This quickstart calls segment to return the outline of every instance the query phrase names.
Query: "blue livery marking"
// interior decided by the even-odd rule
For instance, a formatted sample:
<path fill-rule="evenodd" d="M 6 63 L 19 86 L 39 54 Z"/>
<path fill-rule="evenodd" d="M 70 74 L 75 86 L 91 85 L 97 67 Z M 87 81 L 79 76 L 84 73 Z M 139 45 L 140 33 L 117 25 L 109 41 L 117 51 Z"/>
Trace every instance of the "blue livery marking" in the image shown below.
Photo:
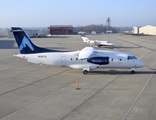
<path fill-rule="evenodd" d="M 26 44 L 33 52 L 34 50 L 34 49 L 29 40 L 28 41 L 28 37 L 27 39 L 24 35 L 24 37 L 21 44 L 19 48 L 21 52 L 23 49 L 24 48 L 26 48 Z"/>
<path fill-rule="evenodd" d="M 104 65 L 109 64 L 109 57 L 94 57 L 87 59 L 87 63 L 88 62 L 95 64 Z"/>

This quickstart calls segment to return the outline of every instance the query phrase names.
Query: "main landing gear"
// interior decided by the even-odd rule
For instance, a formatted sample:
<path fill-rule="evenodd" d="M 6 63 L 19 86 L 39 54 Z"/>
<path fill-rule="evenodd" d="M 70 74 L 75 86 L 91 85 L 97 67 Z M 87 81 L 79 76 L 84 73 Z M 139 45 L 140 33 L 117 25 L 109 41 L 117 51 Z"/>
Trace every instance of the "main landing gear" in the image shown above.
<path fill-rule="evenodd" d="M 131 68 L 130 71 L 131 69 L 131 74 L 135 74 L 135 69 Z M 83 74 L 86 75 L 87 75 L 88 71 L 89 70 L 83 70 Z"/>
<path fill-rule="evenodd" d="M 83 73 L 85 76 L 88 72 L 89 70 L 90 72 L 90 68 L 86 67 L 84 68 L 83 69 Z"/>
<path fill-rule="evenodd" d="M 87 70 L 83 70 L 83 74 L 85 75 L 89 72 Z"/>
<path fill-rule="evenodd" d="M 135 71 L 133 70 L 132 69 L 131 74 L 135 74 Z"/>

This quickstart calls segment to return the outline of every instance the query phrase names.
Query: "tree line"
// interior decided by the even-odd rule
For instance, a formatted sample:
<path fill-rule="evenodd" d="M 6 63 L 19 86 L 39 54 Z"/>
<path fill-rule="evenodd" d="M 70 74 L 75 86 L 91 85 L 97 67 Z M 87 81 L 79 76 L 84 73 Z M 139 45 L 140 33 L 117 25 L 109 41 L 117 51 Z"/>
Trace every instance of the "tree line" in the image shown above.
<path fill-rule="evenodd" d="M 111 26 L 109 27 L 105 25 L 101 24 L 92 24 L 90 25 L 82 26 L 78 26 L 78 31 L 82 31 L 88 33 L 92 33 L 92 31 L 96 31 L 96 33 L 106 33 L 108 31 L 112 31 L 112 33 L 117 33 L 118 31 L 112 27 Z"/>

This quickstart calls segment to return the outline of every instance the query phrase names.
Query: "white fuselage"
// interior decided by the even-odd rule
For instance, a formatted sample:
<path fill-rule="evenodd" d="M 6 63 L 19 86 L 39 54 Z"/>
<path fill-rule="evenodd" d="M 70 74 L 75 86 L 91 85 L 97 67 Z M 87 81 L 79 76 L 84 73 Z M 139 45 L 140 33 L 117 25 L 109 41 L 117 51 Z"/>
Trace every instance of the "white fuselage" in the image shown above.
<path fill-rule="evenodd" d="M 107 41 L 103 41 L 95 40 L 91 40 L 88 42 L 90 45 L 101 46 L 116 46 L 114 44 Z"/>
<path fill-rule="evenodd" d="M 114 46 L 116 45 L 107 41 L 103 41 L 95 40 L 90 40 L 86 37 L 82 37 L 83 41 L 88 44 L 93 45 L 98 47 L 103 46 Z"/>
<path fill-rule="evenodd" d="M 44 64 L 58 66 L 65 66 L 70 67 L 76 69 L 82 69 L 84 74 L 86 75 L 90 70 L 98 68 L 129 68 L 131 69 L 131 73 L 135 74 L 135 68 L 142 67 L 144 66 L 144 63 L 131 54 L 122 52 L 101 50 L 95 50 L 94 48 L 90 47 L 86 47 L 84 48 L 80 51 L 69 52 L 65 52 L 57 50 L 51 50 L 44 48 L 38 46 L 33 43 L 29 37 L 23 30 L 22 28 L 16 27 L 12 27 L 12 31 L 16 40 L 19 50 L 21 54 L 17 54 L 13 56 L 19 57 L 25 59 L 29 62 L 39 64 Z M 96 46 L 100 46 L 106 43 L 102 42 L 101 42 L 97 40 L 93 41 L 91 41 L 86 37 L 82 37 L 83 41 L 85 42 L 96 43 Z M 106 45 L 114 45 L 108 42 L 107 41 Z"/>
<path fill-rule="evenodd" d="M 102 59 L 90 60 L 92 62 L 88 62 L 88 60 L 86 59 L 79 59 L 78 60 L 80 51 L 70 52 L 57 52 L 45 53 L 27 54 L 19 54 L 15 55 L 15 56 L 26 59 L 30 62 L 35 63 L 51 65 L 58 66 L 65 66 L 70 67 L 76 69 L 86 69 L 89 71 L 93 69 L 100 68 L 135 68 L 142 67 L 144 66 L 143 62 L 138 59 L 129 59 L 128 61 L 128 56 L 134 56 L 128 53 L 112 51 L 109 51 L 95 50 L 93 54 L 89 57 L 91 58 L 102 57 L 108 57 L 109 59 L 108 64 L 100 64 L 101 60 Z"/>

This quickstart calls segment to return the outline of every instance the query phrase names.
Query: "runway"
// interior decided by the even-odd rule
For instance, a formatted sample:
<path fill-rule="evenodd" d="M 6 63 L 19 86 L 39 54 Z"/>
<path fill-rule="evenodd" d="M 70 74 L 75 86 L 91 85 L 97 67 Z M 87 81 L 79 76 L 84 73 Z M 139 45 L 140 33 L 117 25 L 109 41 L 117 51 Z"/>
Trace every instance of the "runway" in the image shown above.
<path fill-rule="evenodd" d="M 0 37 L 0 103 L 0 120 L 72 120 L 155 120 L 156 116 L 155 112 L 156 108 L 156 61 L 156 36 L 138 36 L 130 35 L 111 34 L 107 35 L 88 35 L 87 38 L 92 39 L 107 40 L 117 45 L 115 48 L 109 50 L 114 50 L 128 52 L 133 54 L 144 62 L 146 66 L 142 68 L 136 69 L 136 74 L 131 74 L 129 69 L 98 69 L 90 72 L 86 75 L 83 75 L 82 71 L 64 67 L 58 67 L 28 63 L 26 60 L 14 57 L 12 54 L 19 53 L 17 46 L 15 42 L 14 38 Z M 80 50 L 89 45 L 85 44 L 79 35 L 58 35 L 51 38 L 32 38 L 33 42 L 40 46 L 54 49 L 69 50 L 71 51 Z M 75 89 L 77 79 L 79 82 L 80 91 Z M 99 49 L 104 50 L 109 48 L 102 47 L 94 49 Z"/>

